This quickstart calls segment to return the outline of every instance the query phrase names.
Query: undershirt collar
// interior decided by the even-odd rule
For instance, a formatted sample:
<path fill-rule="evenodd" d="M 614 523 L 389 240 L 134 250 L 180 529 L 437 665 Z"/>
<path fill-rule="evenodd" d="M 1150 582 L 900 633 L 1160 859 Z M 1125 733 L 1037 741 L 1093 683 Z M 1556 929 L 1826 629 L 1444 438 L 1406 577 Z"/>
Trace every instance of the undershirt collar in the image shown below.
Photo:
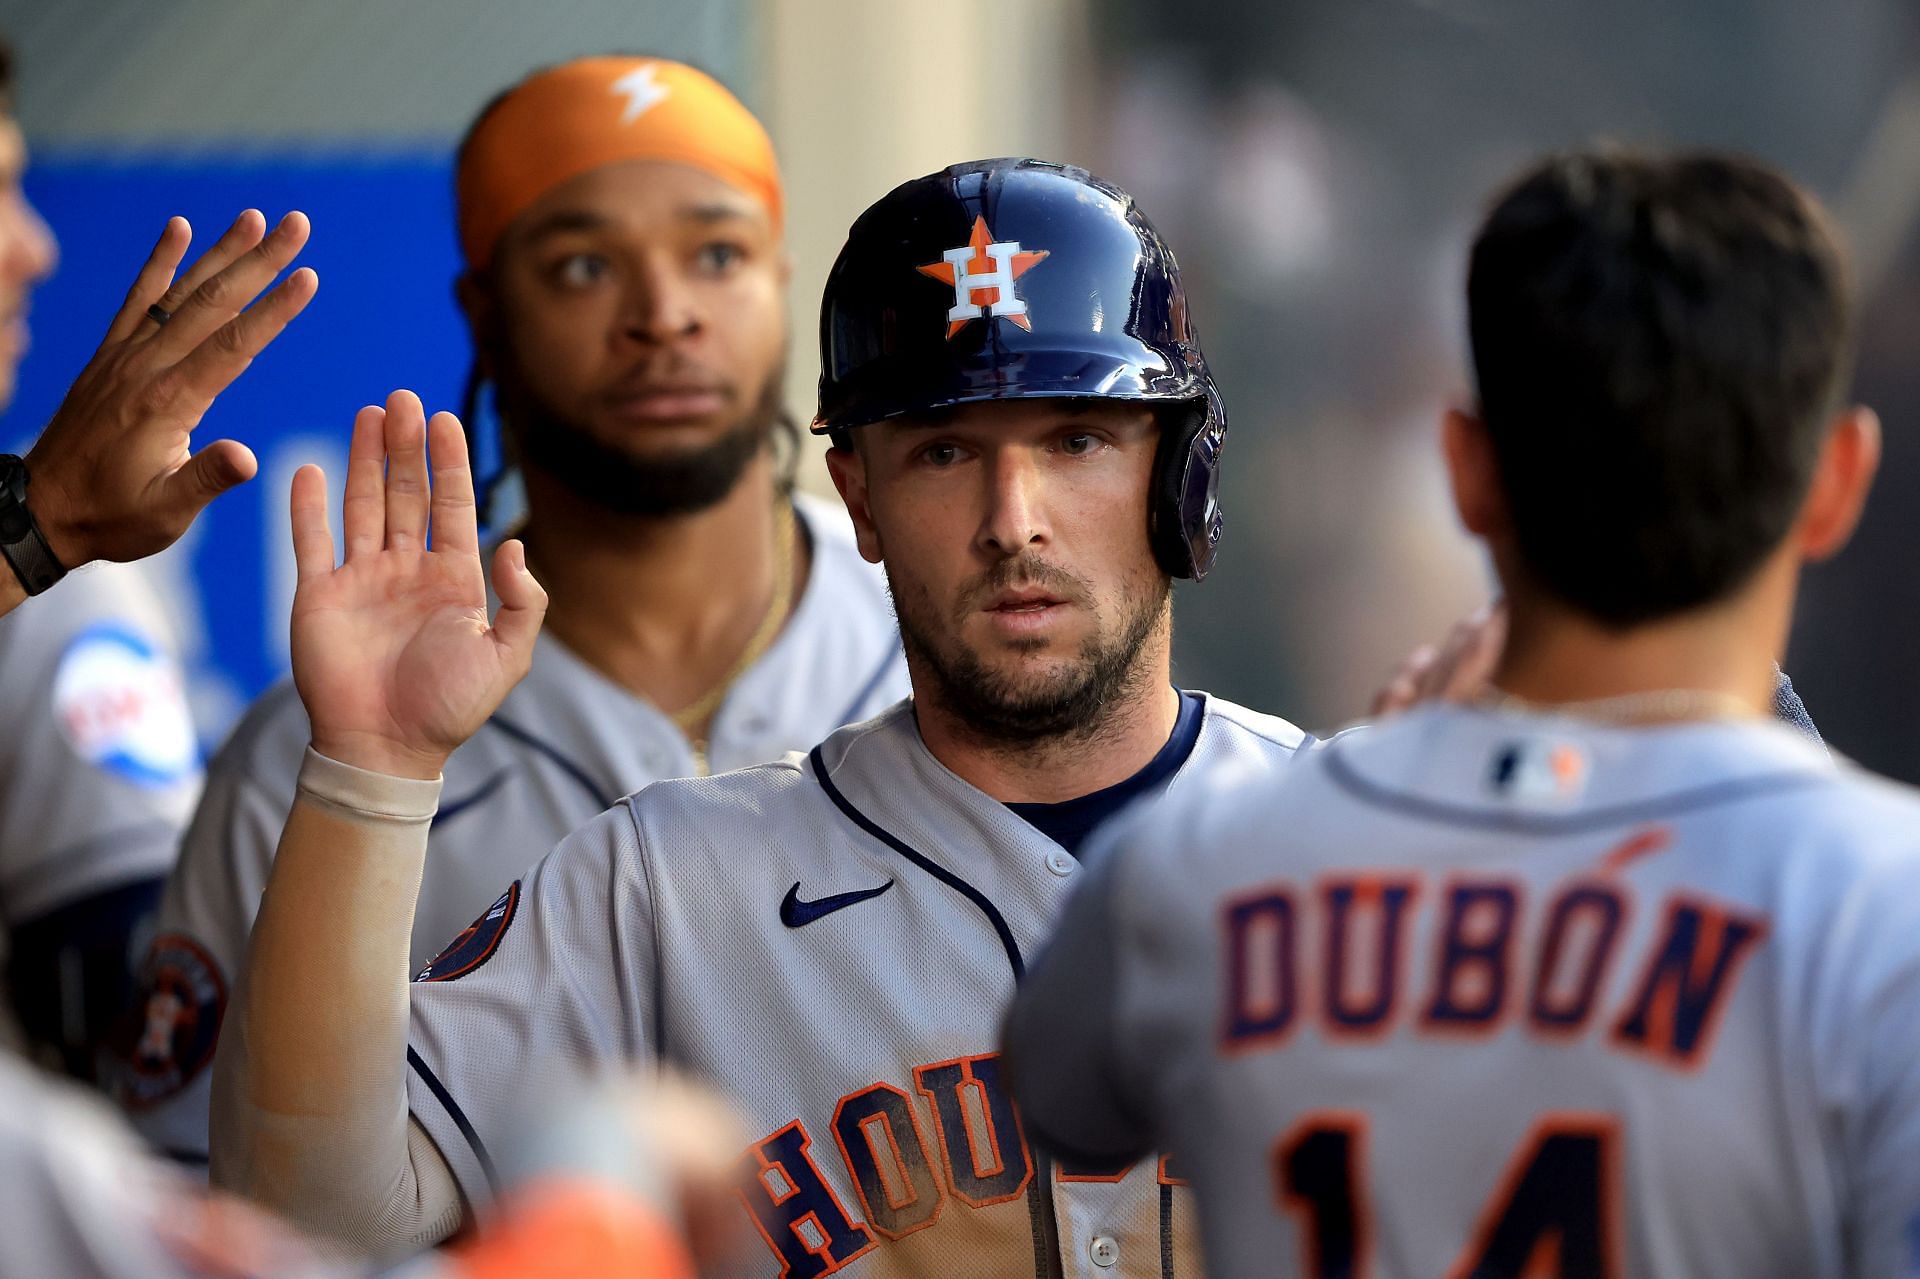
<path fill-rule="evenodd" d="M 1122 781 L 1092 793 L 1056 803 L 1006 803 L 1006 807 L 1077 858 L 1087 838 L 1108 818 L 1149 791 L 1164 784 L 1187 761 L 1197 743 L 1203 720 L 1204 699 L 1198 694 L 1182 690 L 1176 723 L 1167 742 L 1143 768 Z"/>

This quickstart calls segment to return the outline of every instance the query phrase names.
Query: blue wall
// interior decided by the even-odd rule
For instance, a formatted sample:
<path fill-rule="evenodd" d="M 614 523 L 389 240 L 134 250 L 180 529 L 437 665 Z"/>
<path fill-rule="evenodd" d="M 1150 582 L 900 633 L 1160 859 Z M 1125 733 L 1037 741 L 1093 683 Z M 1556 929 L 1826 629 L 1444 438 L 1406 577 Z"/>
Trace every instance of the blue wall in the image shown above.
<path fill-rule="evenodd" d="M 0 423 L 0 437 L 17 449 L 44 424 L 93 349 L 168 215 L 183 214 L 194 226 L 196 256 L 243 207 L 261 208 L 271 222 L 295 207 L 311 216 L 314 235 L 300 261 L 318 270 L 321 289 L 309 307 L 209 412 L 195 439 L 238 438 L 260 456 L 261 475 L 216 502 L 180 551 L 205 627 L 186 631 L 203 733 L 221 734 L 238 707 L 285 671 L 285 607 L 291 591 L 291 565 L 285 525 L 286 485 L 302 461 L 320 461 L 335 485 L 354 412 L 400 385 L 417 390 L 431 409 L 456 409 L 469 358 L 465 332 L 450 292 L 458 264 L 452 227 L 449 156 L 437 152 L 372 158 L 261 155 L 252 157 L 34 155 L 25 189 L 61 242 L 61 266 L 35 295 L 31 342 L 14 404 Z"/>

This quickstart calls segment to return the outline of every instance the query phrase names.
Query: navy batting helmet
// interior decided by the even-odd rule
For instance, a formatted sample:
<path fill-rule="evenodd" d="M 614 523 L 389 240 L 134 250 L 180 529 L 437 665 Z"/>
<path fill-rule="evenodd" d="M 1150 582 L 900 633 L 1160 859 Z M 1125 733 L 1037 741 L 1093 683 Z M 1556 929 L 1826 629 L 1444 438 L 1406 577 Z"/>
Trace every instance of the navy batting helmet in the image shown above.
<path fill-rule="evenodd" d="M 815 433 L 836 432 L 907 414 L 984 401 L 1046 397 L 1134 400 L 1185 408 L 1163 414 L 1147 531 L 1158 563 L 1174 577 L 1203 578 L 1215 557 L 1222 527 L 1216 489 L 1226 429 L 1225 413 L 1193 330 L 1175 258 L 1127 193 L 1077 168 L 1029 159 L 997 159 L 959 165 L 897 187 L 857 219 L 826 283 L 821 316 L 821 375 Z"/>

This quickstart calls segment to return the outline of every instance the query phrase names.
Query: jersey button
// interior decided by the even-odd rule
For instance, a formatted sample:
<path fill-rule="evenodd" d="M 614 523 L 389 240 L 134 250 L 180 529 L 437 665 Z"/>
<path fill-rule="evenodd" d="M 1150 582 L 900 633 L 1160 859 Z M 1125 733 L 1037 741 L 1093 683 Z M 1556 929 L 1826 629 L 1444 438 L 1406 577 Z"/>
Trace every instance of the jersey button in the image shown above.
<path fill-rule="evenodd" d="M 1048 854 L 1046 861 L 1048 869 L 1058 876 L 1064 877 L 1072 874 L 1075 867 L 1075 859 L 1065 851 L 1058 848 Z"/>
<path fill-rule="evenodd" d="M 1103 1235 L 1092 1238 L 1089 1248 L 1090 1259 L 1102 1269 L 1115 1267 L 1119 1258 L 1119 1246 L 1113 1238 Z"/>

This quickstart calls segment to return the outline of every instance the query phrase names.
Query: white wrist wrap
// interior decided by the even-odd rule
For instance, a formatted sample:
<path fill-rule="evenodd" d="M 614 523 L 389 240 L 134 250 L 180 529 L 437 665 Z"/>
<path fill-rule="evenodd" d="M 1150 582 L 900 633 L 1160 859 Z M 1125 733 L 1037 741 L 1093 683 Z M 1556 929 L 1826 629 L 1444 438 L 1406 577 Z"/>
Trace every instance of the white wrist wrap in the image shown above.
<path fill-rule="evenodd" d="M 343 819 L 371 822 L 417 823 L 430 822 L 436 812 L 443 779 L 429 781 L 396 777 L 363 769 L 325 757 L 308 746 L 298 778 L 298 790 L 318 806 Z"/>

